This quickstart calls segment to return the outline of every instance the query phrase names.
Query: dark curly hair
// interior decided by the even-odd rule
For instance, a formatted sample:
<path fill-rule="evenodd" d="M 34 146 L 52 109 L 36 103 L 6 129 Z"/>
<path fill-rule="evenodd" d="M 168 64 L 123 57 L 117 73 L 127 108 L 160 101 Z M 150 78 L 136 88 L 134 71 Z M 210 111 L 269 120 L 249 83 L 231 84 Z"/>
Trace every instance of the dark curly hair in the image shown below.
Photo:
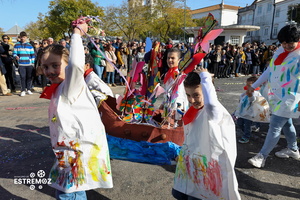
<path fill-rule="evenodd" d="M 281 43 L 285 42 L 288 43 L 295 42 L 299 42 L 300 36 L 300 28 L 295 25 L 286 25 L 280 30 L 277 37 L 279 42 Z"/>

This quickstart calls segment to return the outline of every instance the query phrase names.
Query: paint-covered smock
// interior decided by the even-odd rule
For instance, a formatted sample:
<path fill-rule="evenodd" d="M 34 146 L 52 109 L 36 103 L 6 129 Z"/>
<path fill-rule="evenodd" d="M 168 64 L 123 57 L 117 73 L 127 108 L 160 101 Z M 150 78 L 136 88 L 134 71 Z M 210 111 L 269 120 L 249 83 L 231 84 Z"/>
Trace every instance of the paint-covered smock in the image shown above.
<path fill-rule="evenodd" d="M 212 83 L 211 76 L 208 72 L 202 72 L 200 75 L 205 106 L 197 112 L 194 121 L 184 126 L 185 140 L 179 155 L 174 180 L 174 189 L 191 196 L 202 199 L 216 200 L 214 199 L 235 200 L 240 199 L 240 196 L 238 192 L 238 185 L 234 169 L 236 157 L 236 144 L 235 125 L 231 116 L 218 100 L 214 87 Z"/>
<path fill-rule="evenodd" d="M 279 49 L 274 53 L 273 57 L 270 62 L 269 66 L 259 79 L 251 86 L 254 88 L 256 88 L 266 81 L 268 86 L 268 95 L 267 100 L 269 104 L 271 113 L 278 116 L 289 118 L 297 118 L 300 116 L 300 112 L 297 111 L 298 107 L 298 103 L 300 100 L 300 89 L 299 85 L 300 77 L 300 47 L 294 51 L 290 52 L 280 65 L 275 65 L 274 63 L 277 58 L 285 50 L 280 46 Z"/>
<path fill-rule="evenodd" d="M 49 109 L 49 123 L 52 148 L 56 156 L 55 162 L 51 170 L 50 175 L 52 182 L 51 186 L 61 191 L 68 193 L 99 188 L 109 188 L 113 187 L 108 147 L 105 129 L 99 115 L 95 101 L 84 79 L 84 66 L 85 62 L 84 51 L 81 38 L 79 34 L 73 34 L 71 39 L 72 43 L 70 51 L 69 65 L 65 68 L 65 80 L 58 86 L 51 99 Z"/>

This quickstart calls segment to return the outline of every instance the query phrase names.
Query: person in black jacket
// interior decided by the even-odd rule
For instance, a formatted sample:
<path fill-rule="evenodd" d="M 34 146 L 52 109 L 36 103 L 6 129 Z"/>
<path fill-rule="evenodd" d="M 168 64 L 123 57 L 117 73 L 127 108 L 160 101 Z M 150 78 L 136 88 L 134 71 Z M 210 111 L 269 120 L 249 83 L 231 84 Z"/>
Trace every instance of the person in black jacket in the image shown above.
<path fill-rule="evenodd" d="M 259 49 L 256 49 L 254 54 L 252 54 L 252 64 L 253 68 L 252 75 L 255 76 L 259 75 L 260 67 L 260 60 L 259 53 Z"/>
<path fill-rule="evenodd" d="M 1 58 L 0 61 L 0 87 L 2 91 L 4 97 L 5 96 L 12 96 L 12 94 L 10 93 L 8 93 L 8 91 L 6 83 L 5 76 L 4 76 L 6 72 L 4 65 L 2 62 Z M 4 49 L 2 45 L 0 43 L 0 54 L 4 53 Z"/>
<path fill-rule="evenodd" d="M 13 77 L 14 69 L 13 63 L 12 52 L 13 46 L 9 44 L 9 39 L 10 39 L 8 35 L 3 35 L 2 38 L 3 42 L 1 44 L 3 47 L 4 51 L 5 52 L 1 53 L 1 59 L 6 71 L 5 75 L 6 83 L 7 86 L 13 93 L 16 92 L 16 88 L 14 82 L 15 82 Z"/>

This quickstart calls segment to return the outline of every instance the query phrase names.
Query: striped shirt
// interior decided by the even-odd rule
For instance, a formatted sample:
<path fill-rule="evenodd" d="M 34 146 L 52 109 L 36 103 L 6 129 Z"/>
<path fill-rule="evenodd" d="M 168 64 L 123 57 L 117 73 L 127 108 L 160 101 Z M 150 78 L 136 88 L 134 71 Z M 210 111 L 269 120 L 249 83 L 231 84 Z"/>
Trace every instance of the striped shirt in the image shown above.
<path fill-rule="evenodd" d="M 13 54 L 14 57 L 18 56 L 20 58 L 19 60 L 19 64 L 22 65 L 33 65 L 34 63 L 35 57 L 34 53 L 34 49 L 31 44 L 27 43 L 25 43 L 17 42 L 14 47 Z"/>

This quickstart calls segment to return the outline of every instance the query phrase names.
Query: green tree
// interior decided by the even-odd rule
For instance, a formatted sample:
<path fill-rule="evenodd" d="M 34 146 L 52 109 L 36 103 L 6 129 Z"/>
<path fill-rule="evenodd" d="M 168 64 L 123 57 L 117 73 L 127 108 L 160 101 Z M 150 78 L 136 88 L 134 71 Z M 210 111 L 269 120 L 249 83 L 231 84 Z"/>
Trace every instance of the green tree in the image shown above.
<path fill-rule="evenodd" d="M 197 27 L 201 27 L 205 25 L 205 21 L 207 17 L 203 17 L 199 19 L 193 19 L 193 21 Z"/>
<path fill-rule="evenodd" d="M 134 6 L 124 1 L 120 7 L 110 7 L 106 9 L 104 20 L 105 23 L 104 28 L 107 35 L 116 36 L 124 36 L 126 40 L 131 40 L 139 38 L 143 36 L 148 31 L 149 27 L 149 15 L 147 11 L 149 7 L 143 6 Z"/>
<path fill-rule="evenodd" d="M 45 39 L 51 36 L 49 32 L 49 30 L 46 23 L 45 22 L 45 16 L 41 13 L 39 13 L 38 20 L 35 22 L 31 22 L 28 24 L 26 26 L 25 30 L 31 39 L 39 39 L 37 40 Z"/>
<path fill-rule="evenodd" d="M 299 26 L 300 22 L 300 4 L 295 5 L 289 6 L 287 14 L 288 16 L 288 20 L 291 21 L 295 21 Z"/>
<path fill-rule="evenodd" d="M 45 16 L 45 22 L 47 26 L 50 36 L 57 40 L 65 36 L 65 34 L 71 35 L 72 29 L 70 24 L 74 20 L 81 16 L 85 16 L 89 15 L 94 16 L 103 17 L 104 13 L 103 12 L 103 8 L 91 2 L 91 0 L 54 0 L 50 2 L 49 11 L 47 16 Z"/>
<path fill-rule="evenodd" d="M 153 35 L 156 35 L 161 38 L 161 40 L 166 42 L 169 38 L 173 38 L 173 39 L 184 34 L 183 32 L 183 28 L 186 27 L 191 27 L 195 26 L 195 24 L 192 19 L 189 9 L 185 10 L 182 4 L 176 4 L 172 1 L 166 0 L 157 0 L 157 4 L 153 7 L 152 14 L 152 19 L 151 28 Z"/>

